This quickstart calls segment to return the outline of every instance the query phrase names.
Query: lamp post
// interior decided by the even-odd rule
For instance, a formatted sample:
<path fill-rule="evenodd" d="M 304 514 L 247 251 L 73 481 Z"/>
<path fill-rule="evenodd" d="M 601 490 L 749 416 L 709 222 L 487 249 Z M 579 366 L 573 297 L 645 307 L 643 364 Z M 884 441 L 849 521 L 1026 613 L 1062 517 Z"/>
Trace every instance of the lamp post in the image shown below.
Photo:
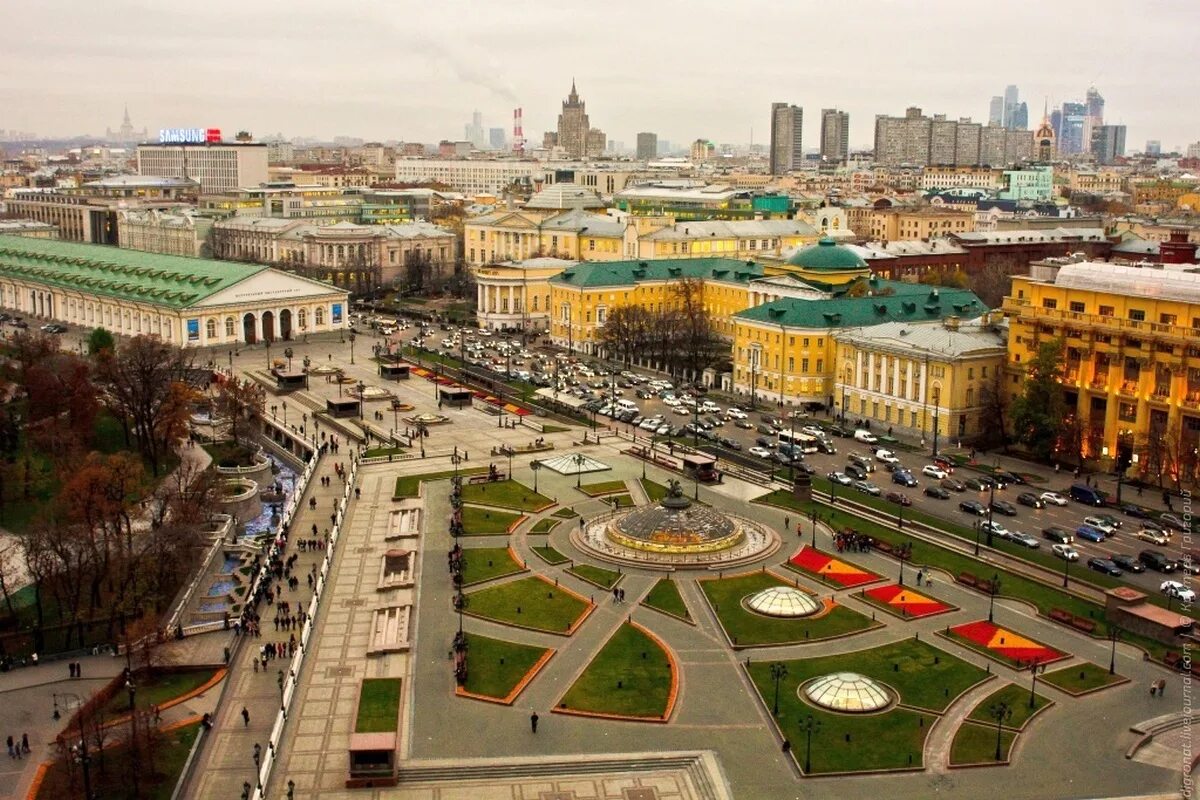
<path fill-rule="evenodd" d="M 460 639 L 463 634 L 463 612 L 469 605 L 469 599 L 460 589 L 455 597 L 454 602 L 458 615 L 458 631 Z M 462 561 L 465 567 L 465 555 Z"/>
<path fill-rule="evenodd" d="M 364 393 L 366 388 L 364 382 L 359 381 L 356 387 L 358 391 L 359 397 L 360 417 L 360 421 L 364 419 L 364 414 L 365 398 Z"/>
<path fill-rule="evenodd" d="M 288 406 L 286 400 L 281 401 L 281 406 L 283 411 L 284 423 L 285 427 L 287 424 L 287 410 Z"/>
<path fill-rule="evenodd" d="M 1012 710 L 1008 703 L 1001 701 L 988 707 L 988 713 L 996 722 L 996 737 L 995 760 L 1000 761 L 1002 757 L 1001 750 L 1003 723 L 1012 717 Z"/>
<path fill-rule="evenodd" d="M 287 347 L 284 352 L 285 357 L 288 363 L 288 372 L 291 373 L 292 363 L 292 359 L 294 355 L 294 351 L 291 347 Z"/>
<path fill-rule="evenodd" d="M 1029 708 L 1033 709 L 1036 704 L 1036 685 L 1039 672 L 1044 674 L 1047 664 L 1037 662 L 1036 658 L 1030 666 L 1030 670 L 1032 677 L 1031 691 L 1029 701 Z"/>
<path fill-rule="evenodd" d="M 977 558 L 980 554 L 980 532 L 981 524 L 978 518 L 974 520 L 975 540 L 974 554 Z"/>
<path fill-rule="evenodd" d="M 1064 556 L 1063 561 L 1064 561 L 1063 580 L 1063 587 L 1066 588 L 1068 587 L 1068 575 L 1070 559 Z"/>
<path fill-rule="evenodd" d="M 538 492 L 538 474 L 542 466 L 542 461 L 535 459 L 530 462 L 530 467 L 533 472 L 534 478 L 534 491 L 536 495 Z"/>
<path fill-rule="evenodd" d="M 811 773 L 811 746 L 813 734 L 820 729 L 820 721 L 815 719 L 810 713 L 800 725 L 800 730 L 804 732 L 806 736 L 806 750 L 804 770 L 805 774 Z"/>
<path fill-rule="evenodd" d="M 355 364 L 354 351 L 354 344 L 357 337 L 355 333 L 352 330 L 349 335 L 350 349 L 350 362 L 352 365 Z"/>
<path fill-rule="evenodd" d="M 1000 579 L 998 574 L 994 573 L 990 583 L 989 592 L 989 608 L 988 619 L 989 623 L 994 622 L 994 604 L 995 598 L 998 593 L 1000 585 Z"/>
<path fill-rule="evenodd" d="M 576 467 L 577 473 L 577 488 L 579 488 L 581 484 L 582 466 L 585 462 L 585 457 L 580 453 L 576 453 L 571 459 Z"/>
<path fill-rule="evenodd" d="M 770 664 L 770 674 L 774 682 L 774 690 L 773 713 L 777 717 L 779 714 L 779 689 L 781 680 L 788 675 L 788 671 L 786 665 L 781 662 L 774 662 Z"/>
<path fill-rule="evenodd" d="M 309 388 L 309 370 L 311 362 L 311 359 L 306 355 L 303 360 L 303 364 L 305 373 L 305 389 Z"/>
<path fill-rule="evenodd" d="M 993 476 L 989 478 L 990 483 L 989 488 L 989 502 L 987 512 L 988 521 L 987 536 L 987 545 L 989 548 L 993 547 L 993 528 L 992 524 L 993 518 L 993 509 L 996 484 L 995 472 L 999 471 L 999 463 L 997 459 L 993 472 Z"/>
<path fill-rule="evenodd" d="M 424 438 L 426 438 L 428 434 L 428 429 L 426 424 L 423 420 L 419 420 L 416 424 L 417 428 L 418 436 L 420 440 L 420 447 L 421 457 L 424 458 L 426 454 L 425 449 Z"/>
<path fill-rule="evenodd" d="M 272 369 L 272 364 L 270 352 L 271 346 L 271 341 L 269 338 L 265 340 L 266 347 L 267 365 L 267 369 L 270 370 Z"/>
<path fill-rule="evenodd" d="M 936 458 L 938 454 L 939 428 L 939 397 L 934 397 L 933 429 L 933 441 L 932 456 Z"/>
<path fill-rule="evenodd" d="M 1115 650 L 1117 641 L 1120 639 L 1120 630 L 1114 627 L 1110 627 L 1109 632 L 1109 638 L 1111 642 L 1111 651 L 1109 671 L 1109 675 L 1115 675 Z"/>

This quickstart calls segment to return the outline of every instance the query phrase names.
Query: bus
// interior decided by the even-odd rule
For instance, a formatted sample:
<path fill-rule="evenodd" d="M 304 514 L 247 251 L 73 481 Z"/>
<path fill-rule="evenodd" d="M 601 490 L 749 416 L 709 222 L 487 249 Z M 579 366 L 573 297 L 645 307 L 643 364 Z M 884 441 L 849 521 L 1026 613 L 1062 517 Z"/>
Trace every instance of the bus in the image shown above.
<path fill-rule="evenodd" d="M 801 453 L 809 454 L 819 452 L 819 444 L 816 438 L 810 435 L 798 432 L 794 433 L 788 430 L 783 430 L 778 433 L 778 441 L 779 445 L 791 445 L 793 449 L 799 449 Z"/>
<path fill-rule="evenodd" d="M 703 453 L 682 454 L 681 459 L 682 471 L 686 477 L 694 479 L 700 482 L 708 483 L 719 482 L 720 476 L 716 468 L 717 459 L 713 456 Z"/>

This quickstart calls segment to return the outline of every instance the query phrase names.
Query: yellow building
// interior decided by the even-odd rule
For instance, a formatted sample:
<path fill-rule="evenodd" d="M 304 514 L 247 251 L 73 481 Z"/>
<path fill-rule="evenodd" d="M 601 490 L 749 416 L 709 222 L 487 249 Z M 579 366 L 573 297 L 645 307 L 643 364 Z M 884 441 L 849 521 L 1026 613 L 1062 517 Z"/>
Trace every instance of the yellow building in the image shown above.
<path fill-rule="evenodd" d="M 923 208 L 921 209 L 882 209 L 874 211 L 870 216 L 869 227 L 870 238 L 874 241 L 918 240 L 942 237 L 974 231 L 974 216 L 972 211 L 942 211 Z"/>
<path fill-rule="evenodd" d="M 1114 460 L 1132 464 L 1131 472 L 1156 471 L 1153 463 L 1164 447 L 1172 451 L 1174 464 L 1195 475 L 1196 449 L 1200 444 L 1200 285 L 1195 274 L 1171 269 L 1143 268 L 1092 261 L 1034 267 L 1031 276 L 1014 276 L 1011 296 L 1003 304 L 1012 329 L 1008 348 L 1009 390 L 1015 394 L 1020 390 L 1022 372 L 1041 341 L 1060 336 L 1064 341 L 1063 387 L 1069 412 L 1078 420 L 1079 441 L 1070 441 L 1086 457 L 1111 466 Z"/>
<path fill-rule="evenodd" d="M 550 279 L 567 269 L 578 265 L 576 261 L 545 257 L 523 261 L 487 265 L 473 269 L 477 290 L 476 318 L 480 328 L 534 332 L 549 330 L 551 302 Z"/>
<path fill-rule="evenodd" d="M 999 324 L 1000 314 L 988 314 L 976 320 L 962 323 L 957 316 L 948 317 L 940 324 L 915 324 L 911 322 L 893 322 L 841 331 L 833 334 L 836 343 L 834 405 L 850 424 L 868 419 L 872 431 L 895 432 L 932 440 L 936 429 L 940 441 L 948 443 L 975 439 L 988 431 L 995 405 L 989 400 L 1000 386 L 998 378 L 1006 359 L 1006 330 Z"/>
<path fill-rule="evenodd" d="M 747 259 L 767 257 L 781 257 L 784 253 L 809 244 L 817 240 L 820 234 L 811 224 L 799 219 L 780 219 L 776 220 L 753 220 L 681 222 L 653 229 L 644 227 L 637 239 L 637 257 L 644 259 L 671 258 L 708 258 L 713 257 Z"/>
<path fill-rule="evenodd" d="M 464 251 L 468 265 L 479 266 L 495 262 L 521 260 L 542 256 L 583 261 L 612 261 L 626 258 L 626 224 L 607 216 L 573 208 L 560 213 L 533 211 L 498 211 L 469 220 L 464 225 Z"/>
<path fill-rule="evenodd" d="M 698 258 L 607 262 L 581 262 L 550 279 L 551 311 L 550 331 L 554 344 L 574 352 L 592 354 L 598 351 L 599 333 L 610 311 L 622 306 L 639 306 L 651 312 L 660 312 L 672 308 L 679 299 L 677 285 L 685 281 L 694 281 L 699 288 L 703 307 L 710 314 L 718 334 L 732 338 L 732 316 L 748 306 L 750 281 L 763 276 L 762 266 L 733 259 Z"/>

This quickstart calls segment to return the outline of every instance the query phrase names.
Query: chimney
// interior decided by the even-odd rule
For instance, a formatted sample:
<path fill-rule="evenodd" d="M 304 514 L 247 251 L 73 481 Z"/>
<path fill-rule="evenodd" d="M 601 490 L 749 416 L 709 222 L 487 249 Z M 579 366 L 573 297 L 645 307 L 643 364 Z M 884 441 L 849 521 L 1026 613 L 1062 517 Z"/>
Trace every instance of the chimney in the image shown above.
<path fill-rule="evenodd" d="M 959 331 L 960 321 L 959 316 L 952 315 L 945 318 L 944 323 L 944 327 L 949 331 Z"/>

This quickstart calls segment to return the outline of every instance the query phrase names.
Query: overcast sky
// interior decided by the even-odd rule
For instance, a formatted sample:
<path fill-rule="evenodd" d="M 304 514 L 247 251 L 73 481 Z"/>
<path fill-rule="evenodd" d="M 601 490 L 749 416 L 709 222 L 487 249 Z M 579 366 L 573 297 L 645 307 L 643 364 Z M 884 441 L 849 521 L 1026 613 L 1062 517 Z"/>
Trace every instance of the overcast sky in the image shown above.
<path fill-rule="evenodd" d="M 902 114 L 908 104 L 936 113 L 986 120 L 989 99 L 1013 82 L 1029 104 L 1031 126 L 1041 119 L 1043 103 L 1079 99 L 1093 82 L 1106 100 L 1106 122 L 1128 124 L 1128 150 L 1140 150 L 1148 138 L 1161 139 L 1165 149 L 1200 140 L 1199 0 L 894 0 L 780 1 L 714 0 L 423 2 L 368 0 L 208 0 L 182 3 L 157 0 L 6 0 L 0 62 L 0 129 L 28 130 L 43 135 L 100 134 L 119 125 L 127 102 L 135 127 L 208 127 L 292 136 L 349 136 L 426 142 L 462 137 L 473 108 L 483 112 L 484 127 L 511 127 L 512 108 L 523 106 L 526 136 L 540 143 L 541 131 L 551 128 L 574 75 L 594 126 L 632 148 L 638 131 L 648 130 L 679 144 L 701 137 L 722 143 L 766 142 L 771 101 L 789 101 L 805 108 L 804 146 L 817 146 L 820 108 L 837 106 L 851 113 L 851 146 L 870 146 L 877 113 Z"/>

